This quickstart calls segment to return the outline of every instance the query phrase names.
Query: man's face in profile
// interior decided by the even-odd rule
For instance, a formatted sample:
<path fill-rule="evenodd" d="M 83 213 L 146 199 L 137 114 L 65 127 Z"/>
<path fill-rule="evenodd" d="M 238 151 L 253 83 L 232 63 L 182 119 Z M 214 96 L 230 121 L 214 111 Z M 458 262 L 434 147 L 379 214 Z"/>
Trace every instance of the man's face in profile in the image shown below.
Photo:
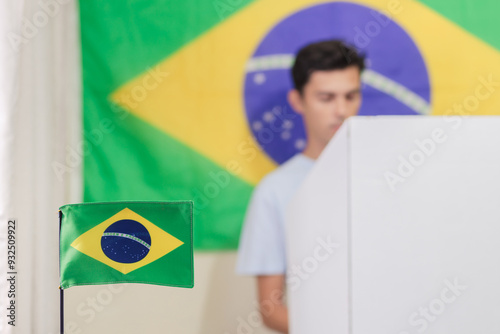
<path fill-rule="evenodd" d="M 344 69 L 325 71 L 314 71 L 311 75 L 301 94 L 295 91 L 295 99 L 294 108 L 303 116 L 309 141 L 314 140 L 322 144 L 326 145 L 346 119 L 357 114 L 361 104 L 361 84 L 359 68 L 355 66 L 351 66 Z"/>

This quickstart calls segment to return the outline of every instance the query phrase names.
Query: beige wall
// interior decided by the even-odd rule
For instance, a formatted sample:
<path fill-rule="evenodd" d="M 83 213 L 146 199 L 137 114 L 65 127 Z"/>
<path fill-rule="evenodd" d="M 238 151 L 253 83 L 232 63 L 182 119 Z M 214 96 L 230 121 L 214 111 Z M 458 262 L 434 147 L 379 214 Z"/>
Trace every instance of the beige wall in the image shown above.
<path fill-rule="evenodd" d="M 251 277 L 241 277 L 234 274 L 236 256 L 235 252 L 221 252 L 217 253 L 195 253 L 195 286 L 192 290 L 139 284 L 75 287 L 65 291 L 65 310 L 66 334 L 89 333 L 95 334 L 104 333 L 144 333 L 153 334 L 157 333 L 194 334 L 264 334 L 275 333 L 264 328 L 256 310 L 256 302 L 255 279 Z"/>

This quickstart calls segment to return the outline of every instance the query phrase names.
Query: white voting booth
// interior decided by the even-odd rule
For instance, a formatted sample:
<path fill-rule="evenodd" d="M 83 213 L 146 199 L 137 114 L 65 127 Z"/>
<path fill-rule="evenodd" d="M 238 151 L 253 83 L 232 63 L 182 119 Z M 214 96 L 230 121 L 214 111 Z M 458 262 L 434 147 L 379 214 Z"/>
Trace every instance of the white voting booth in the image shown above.
<path fill-rule="evenodd" d="M 292 334 L 411 334 L 415 333 L 442 334 L 500 334 L 500 117 L 460 117 L 380 116 L 351 118 L 342 127 L 329 144 L 300 188 L 288 208 L 287 229 L 289 319 Z"/>

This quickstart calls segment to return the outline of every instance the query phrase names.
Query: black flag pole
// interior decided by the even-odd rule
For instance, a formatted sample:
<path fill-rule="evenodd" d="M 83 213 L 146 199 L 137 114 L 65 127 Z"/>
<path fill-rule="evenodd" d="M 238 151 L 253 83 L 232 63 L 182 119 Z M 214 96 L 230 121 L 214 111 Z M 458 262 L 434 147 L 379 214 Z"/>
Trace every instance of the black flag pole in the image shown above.
<path fill-rule="evenodd" d="M 64 334 L 64 291 L 61 287 L 60 289 L 60 333 L 63 334 Z"/>
<path fill-rule="evenodd" d="M 60 293 L 60 334 L 64 334 L 64 289 L 60 286 L 59 285 Z M 59 217 L 59 277 L 60 275 L 60 239 L 61 229 L 62 217 L 62 213 L 59 209 L 58 213 Z"/>

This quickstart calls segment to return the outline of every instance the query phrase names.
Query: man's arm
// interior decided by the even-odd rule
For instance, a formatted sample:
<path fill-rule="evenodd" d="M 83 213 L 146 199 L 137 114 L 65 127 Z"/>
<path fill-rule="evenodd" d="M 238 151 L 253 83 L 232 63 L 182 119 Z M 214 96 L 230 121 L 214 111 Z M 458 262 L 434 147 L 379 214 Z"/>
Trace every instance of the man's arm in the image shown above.
<path fill-rule="evenodd" d="M 272 275 L 270 276 L 257 276 L 258 294 L 260 310 L 265 325 L 272 329 L 276 330 L 282 333 L 288 333 L 288 312 L 287 307 L 283 302 L 283 297 L 285 289 L 285 275 Z"/>

